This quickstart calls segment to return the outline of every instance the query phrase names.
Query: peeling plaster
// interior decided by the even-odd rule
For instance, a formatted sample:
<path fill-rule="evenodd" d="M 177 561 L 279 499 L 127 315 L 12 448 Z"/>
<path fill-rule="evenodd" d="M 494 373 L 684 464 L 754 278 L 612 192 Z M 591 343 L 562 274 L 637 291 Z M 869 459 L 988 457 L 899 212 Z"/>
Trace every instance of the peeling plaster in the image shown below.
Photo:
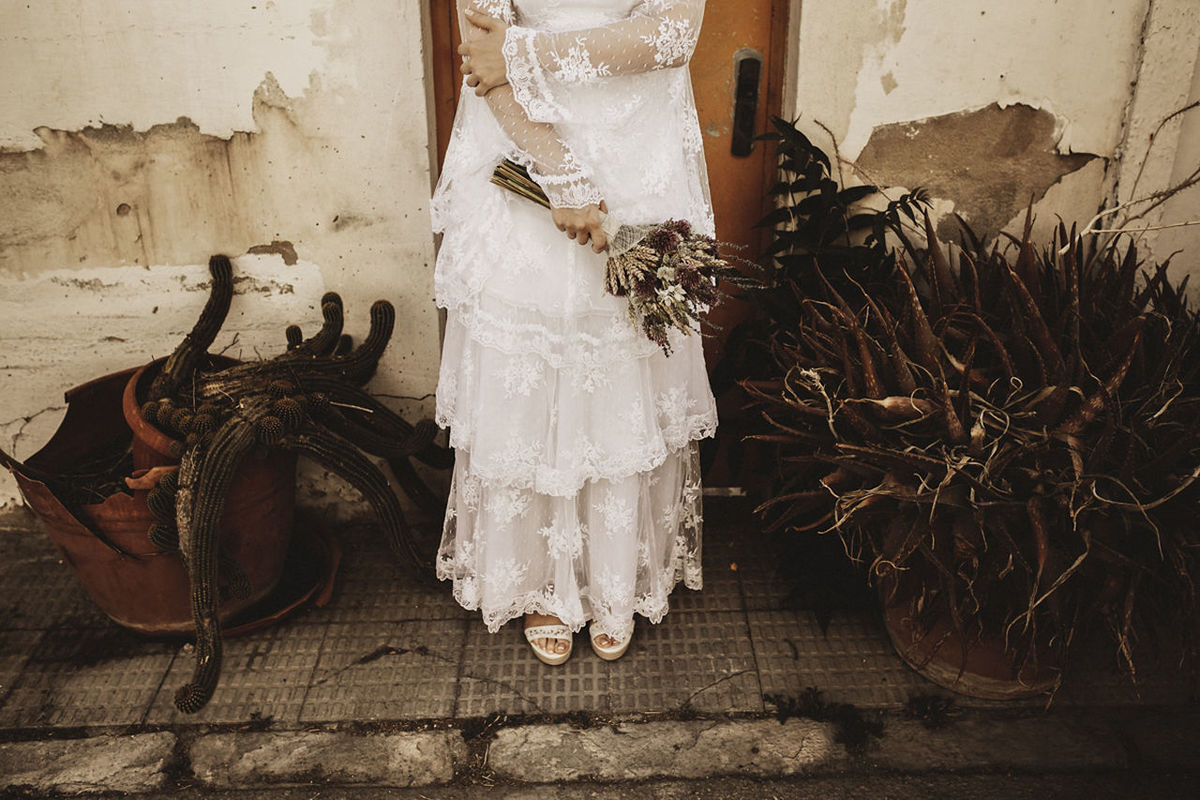
<path fill-rule="evenodd" d="M 236 333 L 245 357 L 278 352 L 286 324 L 321 320 L 316 304 L 325 288 L 343 294 L 352 331 L 365 322 L 371 302 L 384 297 L 398 306 L 396 331 L 371 388 L 400 398 L 395 407 L 411 419 L 432 415 L 439 356 L 438 315 L 433 302 L 433 240 L 427 210 L 432 182 L 426 80 L 425 4 L 330 0 L 163 2 L 40 0 L 5 14 L 0 36 L 0 68 L 21 80 L 0 87 L 0 225 L 0 312 L 0 336 L 9 351 L 0 367 L 0 420 L 21 419 L 60 400 L 63 390 L 114 369 L 144 363 L 151 349 L 168 349 L 188 330 L 203 302 L 204 264 L 211 253 L 258 253 L 279 268 L 277 274 L 243 274 L 239 287 L 251 310 L 230 318 L 221 347 Z M 23 441 L 41 446 L 52 427 L 51 414 L 42 414 L 23 433 Z M 0 479 L 0 506 L 16 498 L 12 485 Z"/>
<path fill-rule="evenodd" d="M 1096 157 L 1084 154 L 1060 155 L 1057 148 L 1058 121 L 1048 112 L 1021 104 L 1002 108 L 993 104 L 980 110 L 876 127 L 857 162 L 870 181 L 883 186 L 923 187 L 936 196 L 952 200 L 957 210 L 983 239 L 992 238 L 1013 216 L 1015 210 L 1043 197 L 1049 188 L 1065 176 L 1085 166 Z"/>
<path fill-rule="evenodd" d="M 856 159 L 877 126 L 914 118 L 935 117 L 990 105 L 1024 104 L 1052 111 L 1064 124 L 1061 152 L 1088 152 L 1111 158 L 1121 139 L 1121 115 L 1138 68 L 1140 27 L 1149 0 L 1108 4 L 1100 14 L 1093 0 L 1014 0 L 1002 6 L 986 0 L 962 0 L 952 3 L 933 0 L 843 0 L 837 3 L 804 3 L 802 12 L 795 107 L 806 121 L 820 121 L 832 130 L 844 158 Z"/>

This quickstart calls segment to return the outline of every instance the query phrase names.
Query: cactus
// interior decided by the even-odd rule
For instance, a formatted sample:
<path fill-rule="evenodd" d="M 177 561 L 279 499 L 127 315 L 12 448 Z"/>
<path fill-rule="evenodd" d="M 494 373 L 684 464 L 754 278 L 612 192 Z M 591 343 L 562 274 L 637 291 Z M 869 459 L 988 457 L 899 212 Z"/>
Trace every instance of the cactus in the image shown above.
<path fill-rule="evenodd" d="M 245 414 L 232 418 L 222 426 L 195 465 L 186 475 L 194 489 L 187 518 L 177 519 L 180 547 L 184 555 L 191 585 L 192 614 L 196 630 L 196 657 L 192 679 L 175 693 L 175 704 L 182 712 L 193 713 L 203 707 L 210 698 L 218 680 L 222 656 L 218 596 L 219 522 L 233 477 L 242 458 L 255 443 L 255 405 L 251 404 Z M 185 457 L 185 461 L 196 452 L 192 451 Z"/>
<path fill-rule="evenodd" d="M 318 463 L 343 478 L 361 493 L 371 506 L 388 536 L 388 540 L 394 553 L 407 555 L 420 565 L 422 560 L 415 547 L 410 530 L 396 497 L 383 473 L 352 444 L 345 439 L 318 429 L 307 432 L 294 434 L 284 439 L 283 446 L 309 456 Z"/>
<path fill-rule="evenodd" d="M 145 420 L 184 438 L 171 442 L 171 452 L 181 459 L 179 471 L 165 476 L 147 498 L 157 520 L 147 535 L 158 548 L 179 551 L 187 564 L 196 637 L 196 661 L 192 678 L 175 693 L 175 705 L 187 714 L 205 706 L 218 683 L 222 654 L 219 610 L 222 599 L 246 596 L 252 589 L 241 566 L 219 549 L 218 530 L 222 510 L 239 463 L 251 447 L 282 448 L 304 454 L 345 479 L 363 494 L 378 518 L 394 553 L 422 562 L 396 496 L 386 477 L 363 453 L 388 459 L 400 485 L 424 509 L 435 514 L 444 504 L 418 476 L 409 459 L 414 456 L 439 469 L 453 465 L 453 452 L 433 443 L 439 428 L 428 418 L 414 426 L 360 387 L 372 376 L 395 327 L 395 309 L 383 300 L 372 305 L 370 332 L 357 348 L 343 332 L 344 314 L 342 299 L 333 292 L 322 297 L 323 326 L 307 341 L 296 325 L 286 328 L 287 350 L 273 359 L 241 364 L 209 373 L 197 370 L 205 350 L 215 337 L 228 308 L 233 283 L 228 259 L 212 258 L 213 290 L 199 321 L 153 381 L 141 414 Z"/>
<path fill-rule="evenodd" d="M 153 400 L 176 393 L 194 373 L 200 361 L 215 338 L 227 315 L 233 294 L 232 265 L 227 257 L 215 254 L 209 261 L 209 271 L 212 278 L 212 290 L 200 317 L 192 330 L 169 358 L 150 388 L 149 399 Z"/>

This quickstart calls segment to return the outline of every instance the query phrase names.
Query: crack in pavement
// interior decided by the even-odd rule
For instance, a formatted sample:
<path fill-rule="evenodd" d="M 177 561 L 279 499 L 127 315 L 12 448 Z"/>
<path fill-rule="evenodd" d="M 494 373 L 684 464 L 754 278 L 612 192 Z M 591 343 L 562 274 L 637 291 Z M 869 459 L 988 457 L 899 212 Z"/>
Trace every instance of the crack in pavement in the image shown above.
<path fill-rule="evenodd" d="M 678 706 L 677 710 L 683 710 L 689 707 L 693 699 L 704 692 L 724 682 L 726 682 L 741 675 L 754 672 L 753 669 L 747 668 L 732 673 L 717 679 L 703 686 L 695 691 L 684 701 Z"/>
<path fill-rule="evenodd" d="M 442 662 L 457 664 L 457 660 L 430 650 L 425 644 L 407 648 L 387 644 L 383 644 L 312 684 L 319 687 L 352 669 L 387 657 L 404 655 L 410 653 Z M 463 673 L 462 678 L 468 678 L 497 686 L 510 692 L 522 701 L 529 704 L 540 713 L 548 713 L 546 709 L 538 702 L 507 682 L 492 678 L 488 676 L 469 673 Z"/>

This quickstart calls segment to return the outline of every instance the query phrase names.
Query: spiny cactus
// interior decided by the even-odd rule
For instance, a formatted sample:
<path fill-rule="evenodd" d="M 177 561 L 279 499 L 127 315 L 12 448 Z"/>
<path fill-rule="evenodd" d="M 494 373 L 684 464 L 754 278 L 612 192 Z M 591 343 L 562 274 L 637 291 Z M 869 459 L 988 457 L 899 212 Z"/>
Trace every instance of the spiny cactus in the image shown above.
<path fill-rule="evenodd" d="M 383 300 L 372 305 L 370 332 L 356 349 L 342 332 L 344 319 L 342 298 L 331 292 L 322 297 L 323 326 L 307 341 L 299 327 L 287 327 L 288 350 L 272 360 L 240 364 L 210 373 L 199 369 L 204 349 L 212 342 L 228 308 L 233 283 L 227 258 L 212 258 L 213 292 L 198 324 L 167 362 L 169 369 L 155 378 L 141 412 L 146 421 L 183 438 L 172 442 L 171 451 L 182 459 L 179 471 L 165 476 L 148 499 L 158 520 L 148 533 L 156 547 L 180 550 L 188 569 L 196 637 L 196 661 L 192 679 L 175 693 L 175 705 L 187 714 L 197 711 L 210 700 L 220 674 L 222 649 L 219 610 L 222 598 L 242 596 L 251 590 L 242 568 L 219 548 L 218 528 L 228 492 L 242 458 L 253 447 L 283 448 L 308 456 L 358 489 L 374 510 L 394 552 L 422 562 L 396 496 L 386 477 L 362 452 L 388 458 L 404 490 L 424 509 L 437 510 L 438 500 L 413 469 L 410 456 L 442 469 L 453 465 L 452 451 L 434 444 L 438 426 L 428 419 L 412 425 L 361 388 L 374 372 L 395 327 L 395 309 Z"/>
<path fill-rule="evenodd" d="M 194 328 L 169 358 L 151 385 L 149 399 L 156 399 L 176 393 L 194 373 L 201 360 L 216 337 L 228 313 L 233 293 L 232 266 L 228 258 L 222 255 L 214 255 L 209 261 L 209 270 L 212 280 L 212 288 L 207 302 Z"/>

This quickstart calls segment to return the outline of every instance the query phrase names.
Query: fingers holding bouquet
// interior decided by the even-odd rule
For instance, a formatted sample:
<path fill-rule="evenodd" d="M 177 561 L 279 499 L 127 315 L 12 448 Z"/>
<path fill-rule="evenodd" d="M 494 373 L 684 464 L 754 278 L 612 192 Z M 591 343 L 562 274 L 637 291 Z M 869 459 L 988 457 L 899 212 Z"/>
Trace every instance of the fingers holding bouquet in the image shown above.
<path fill-rule="evenodd" d="M 565 232 L 569 238 L 581 245 L 586 245 L 590 242 L 594 252 L 601 253 L 608 248 L 608 236 L 603 226 L 608 212 L 606 203 L 602 200 L 599 205 L 593 204 L 578 208 L 552 208 L 552 220 L 559 230 Z"/>
<path fill-rule="evenodd" d="M 607 253 L 604 282 L 606 293 L 627 297 L 630 320 L 669 357 L 672 349 L 670 333 L 674 329 L 686 335 L 700 330 L 701 317 L 725 294 L 717 288 L 723 277 L 737 285 L 744 285 L 738 268 L 728 263 L 719 251 L 719 243 L 711 236 L 695 230 L 687 221 L 673 219 L 657 224 L 625 225 L 608 216 L 605 202 L 579 209 L 553 208 L 545 193 L 521 165 L 506 159 L 496 166 L 491 181 L 495 184 L 551 210 L 554 223 L 571 238 L 585 245 L 590 240 L 595 251 Z"/>
<path fill-rule="evenodd" d="M 463 42 L 457 50 L 464 57 L 460 70 L 466 77 L 466 84 L 475 89 L 475 94 L 482 96 L 492 89 L 507 83 L 507 67 L 502 51 L 508 25 L 502 21 L 468 9 L 465 13 L 468 24 L 463 31 Z"/>

